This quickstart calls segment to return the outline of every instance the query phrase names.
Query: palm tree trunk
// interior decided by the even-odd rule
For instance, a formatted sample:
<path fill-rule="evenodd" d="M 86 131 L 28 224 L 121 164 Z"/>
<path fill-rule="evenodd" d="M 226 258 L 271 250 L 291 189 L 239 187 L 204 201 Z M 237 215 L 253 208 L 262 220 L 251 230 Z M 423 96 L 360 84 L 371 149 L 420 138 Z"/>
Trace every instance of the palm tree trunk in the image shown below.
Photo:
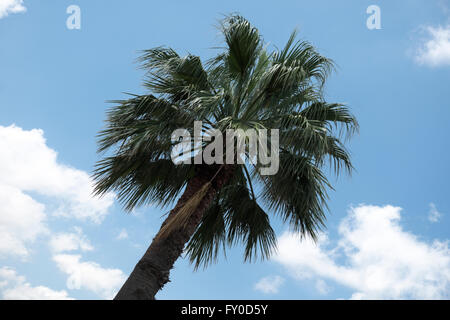
<path fill-rule="evenodd" d="M 228 165 L 220 166 L 215 165 L 211 166 L 201 165 L 195 176 L 190 179 L 183 194 L 178 201 L 176 205 L 162 225 L 161 228 L 165 225 L 170 218 L 199 190 L 208 182 L 212 184 L 207 193 L 201 201 L 194 212 L 190 217 L 186 226 L 177 232 L 173 232 L 166 237 L 158 237 L 160 230 L 153 240 L 150 246 L 137 264 L 132 272 L 114 299 L 117 300 L 154 300 L 156 294 L 169 280 L 169 274 L 175 262 L 181 255 L 186 244 L 190 239 L 201 221 L 205 211 L 211 204 L 217 191 L 221 189 L 231 176 L 233 172 L 233 167 Z"/>

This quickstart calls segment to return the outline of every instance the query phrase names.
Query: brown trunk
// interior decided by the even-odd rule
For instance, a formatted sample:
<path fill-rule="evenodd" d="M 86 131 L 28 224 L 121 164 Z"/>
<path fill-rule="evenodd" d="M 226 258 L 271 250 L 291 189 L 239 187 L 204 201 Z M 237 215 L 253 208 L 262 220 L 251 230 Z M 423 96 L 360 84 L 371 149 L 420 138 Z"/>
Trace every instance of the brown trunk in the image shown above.
<path fill-rule="evenodd" d="M 114 300 L 153 300 L 156 294 L 169 280 L 169 274 L 175 262 L 182 253 L 185 246 L 195 231 L 202 219 L 204 212 L 210 205 L 216 193 L 229 179 L 233 171 L 233 167 L 228 165 L 223 166 L 217 175 L 215 175 L 221 166 L 215 165 L 210 166 L 202 165 L 198 169 L 196 175 L 190 179 L 183 194 L 178 201 L 176 205 L 162 225 L 163 227 L 171 217 L 206 183 L 211 181 L 212 185 L 198 206 L 194 213 L 189 219 L 186 227 L 182 228 L 178 232 L 173 232 L 165 238 L 160 238 L 156 235 L 147 251 L 137 264 L 127 280 L 117 294 Z"/>

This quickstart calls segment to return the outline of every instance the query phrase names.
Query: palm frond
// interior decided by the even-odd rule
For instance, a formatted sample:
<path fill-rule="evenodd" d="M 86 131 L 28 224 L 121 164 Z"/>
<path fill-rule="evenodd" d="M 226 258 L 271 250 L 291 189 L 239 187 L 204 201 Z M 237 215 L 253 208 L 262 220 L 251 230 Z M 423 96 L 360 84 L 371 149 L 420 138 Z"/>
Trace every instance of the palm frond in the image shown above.
<path fill-rule="evenodd" d="M 262 44 L 258 30 L 250 24 L 251 23 L 241 16 L 237 15 L 232 15 L 225 18 L 222 22 L 221 27 L 227 46 L 227 51 L 224 57 L 226 64 L 228 73 L 236 77 L 242 78 L 247 75 L 255 64 Z"/>
<path fill-rule="evenodd" d="M 222 189 L 204 215 L 202 221 L 187 247 L 186 251 L 196 268 L 202 265 L 205 267 L 216 260 L 221 247 L 225 251 L 226 246 L 232 246 L 239 243 L 243 244 L 245 248 L 244 257 L 245 261 L 251 261 L 259 256 L 262 259 L 267 259 L 276 248 L 276 238 L 275 233 L 271 227 L 268 215 L 258 204 L 256 200 L 250 194 L 248 187 L 247 181 L 241 169 L 236 171 L 234 176 L 227 186 Z"/>
<path fill-rule="evenodd" d="M 268 176 L 260 176 L 258 170 L 254 170 L 253 176 L 261 181 L 263 185 L 262 197 L 269 209 L 273 210 L 281 216 L 285 222 L 288 222 L 293 231 L 298 232 L 302 235 L 310 235 L 314 240 L 318 232 L 324 227 L 327 195 L 327 189 L 332 188 L 322 171 L 315 164 L 313 159 L 290 153 L 283 150 L 280 154 L 280 169 L 276 175 Z"/>
<path fill-rule="evenodd" d="M 315 237 L 325 223 L 327 204 L 327 193 L 332 187 L 323 171 L 329 165 L 338 175 L 343 169 L 350 173 L 353 167 L 347 150 L 343 142 L 359 129 L 358 121 L 346 105 L 326 101 L 322 89 L 334 67 L 333 61 L 321 55 L 308 41 L 298 40 L 298 32 L 294 31 L 283 48 L 272 50 L 266 46 L 257 28 L 240 15 L 234 14 L 225 17 L 220 26 L 224 39 L 224 45 L 219 53 L 204 64 L 199 57 L 191 54 L 181 56 L 171 48 L 159 47 L 144 51 L 139 59 L 141 66 L 146 72 L 144 86 L 149 92 L 143 95 L 131 95 L 128 99 L 112 101 L 115 105 L 107 112 L 106 126 L 98 135 L 98 151 L 104 153 L 108 151 L 112 153 L 98 162 L 93 175 L 96 194 L 101 195 L 113 190 L 128 211 L 140 205 L 154 203 L 165 206 L 176 200 L 189 181 L 198 174 L 199 166 L 172 163 L 172 150 L 178 146 L 172 139 L 173 130 L 184 128 L 192 135 L 195 121 L 203 121 L 202 135 L 216 129 L 224 134 L 227 129 L 279 129 L 279 172 L 271 176 L 262 176 L 259 170 L 263 166 L 258 160 L 252 172 L 247 172 L 245 163 L 236 170 L 231 180 L 216 193 L 186 249 L 191 261 L 197 268 L 215 261 L 220 250 L 238 243 L 243 244 L 245 261 L 252 261 L 257 255 L 266 259 L 275 248 L 276 238 L 268 217 L 263 207 L 278 214 L 298 233 Z M 179 210 L 163 228 L 163 236 L 183 226 L 211 186 L 206 185 Z M 204 150 L 208 143 L 189 142 L 192 148 L 189 154 Z M 255 189 L 262 189 L 259 195 Z"/>
<path fill-rule="evenodd" d="M 187 182 L 194 175 L 194 167 L 191 165 L 176 165 L 169 159 L 150 160 L 146 154 L 141 155 L 135 155 L 131 157 L 126 155 L 118 155 L 106 158 L 98 162 L 93 177 L 96 182 L 94 193 L 101 196 L 109 191 L 116 191 L 119 202 L 123 203 L 126 210 L 130 211 L 140 205 L 154 203 L 158 205 L 165 206 L 173 202 L 177 197 Z"/>

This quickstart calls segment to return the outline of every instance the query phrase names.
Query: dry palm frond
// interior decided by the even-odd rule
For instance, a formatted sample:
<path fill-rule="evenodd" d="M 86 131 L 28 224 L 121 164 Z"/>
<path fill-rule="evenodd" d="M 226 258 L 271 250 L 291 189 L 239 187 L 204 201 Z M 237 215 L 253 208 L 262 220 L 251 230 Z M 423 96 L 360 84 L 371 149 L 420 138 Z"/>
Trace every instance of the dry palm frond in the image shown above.
<path fill-rule="evenodd" d="M 205 184 L 175 213 L 161 229 L 157 235 L 155 239 L 162 239 L 167 237 L 173 232 L 177 230 L 186 226 L 191 216 L 194 214 L 200 203 L 203 199 L 211 186 L 211 182 L 208 182 Z"/>

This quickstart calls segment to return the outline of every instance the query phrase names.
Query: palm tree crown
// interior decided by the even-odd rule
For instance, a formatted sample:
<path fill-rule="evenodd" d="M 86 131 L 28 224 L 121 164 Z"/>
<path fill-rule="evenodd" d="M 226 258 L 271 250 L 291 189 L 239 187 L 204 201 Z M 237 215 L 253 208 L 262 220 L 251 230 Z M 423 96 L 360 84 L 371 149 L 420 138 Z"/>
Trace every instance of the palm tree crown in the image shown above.
<path fill-rule="evenodd" d="M 170 48 L 160 47 L 144 51 L 139 61 L 147 72 L 144 85 L 150 92 L 144 95 L 134 95 L 126 100 L 115 101 L 115 105 L 108 113 L 106 127 L 100 134 L 99 151 L 113 150 L 112 154 L 98 162 L 94 175 L 97 193 L 102 194 L 112 190 L 117 192 L 119 199 L 129 211 L 139 205 L 154 203 L 165 206 L 175 201 L 197 171 L 206 167 L 193 164 L 174 164 L 171 159 L 171 151 L 176 142 L 171 140 L 172 131 L 181 127 L 193 131 L 195 121 L 202 121 L 205 132 L 213 128 L 224 132 L 228 129 L 279 129 L 280 164 L 278 174 L 264 176 L 259 173 L 260 163 L 233 166 L 232 175 L 225 185 L 218 190 L 202 216 L 201 221 L 187 245 L 186 251 L 195 266 L 206 265 L 216 259 L 220 249 L 240 241 L 245 245 L 245 260 L 251 260 L 259 254 L 263 258 L 268 258 L 277 241 L 265 209 L 278 215 L 296 231 L 314 237 L 324 224 L 327 195 L 327 189 L 331 187 L 323 171 L 329 163 L 338 173 L 343 169 L 351 171 L 352 165 L 342 140 L 358 129 L 357 120 L 343 104 L 325 102 L 322 88 L 333 66 L 332 61 L 320 55 L 313 46 L 304 41 L 296 41 L 297 33 L 293 32 L 285 46 L 280 50 L 269 51 L 257 29 L 240 15 L 231 15 L 222 20 L 220 28 L 226 44 L 219 54 L 203 64 L 199 57 L 189 54 L 183 57 Z"/>

